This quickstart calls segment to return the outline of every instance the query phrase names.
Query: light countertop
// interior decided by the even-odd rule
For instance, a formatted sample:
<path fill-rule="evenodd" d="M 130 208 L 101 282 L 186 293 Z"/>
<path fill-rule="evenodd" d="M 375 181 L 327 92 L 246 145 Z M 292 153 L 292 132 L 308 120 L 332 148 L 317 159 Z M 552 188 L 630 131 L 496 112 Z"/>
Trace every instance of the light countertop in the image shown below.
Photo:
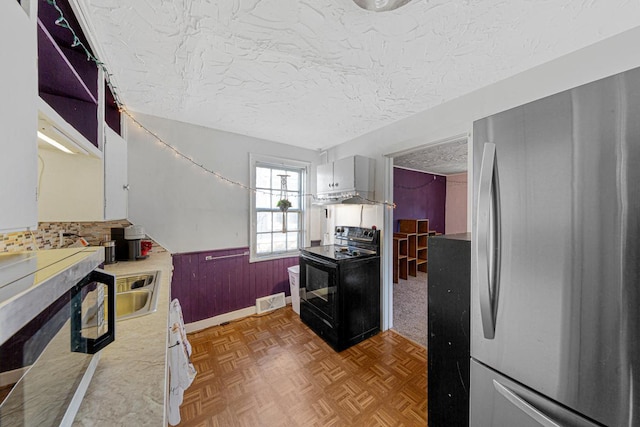
<path fill-rule="evenodd" d="M 102 351 L 97 368 L 74 421 L 74 426 L 94 426 L 98 425 L 121 426 L 166 426 L 165 403 L 167 384 L 167 367 L 168 313 L 172 267 L 171 255 L 160 248 L 154 246 L 147 260 L 120 262 L 105 266 L 105 270 L 116 275 L 120 275 L 160 270 L 159 290 L 156 313 L 116 322 L 116 340 Z"/>

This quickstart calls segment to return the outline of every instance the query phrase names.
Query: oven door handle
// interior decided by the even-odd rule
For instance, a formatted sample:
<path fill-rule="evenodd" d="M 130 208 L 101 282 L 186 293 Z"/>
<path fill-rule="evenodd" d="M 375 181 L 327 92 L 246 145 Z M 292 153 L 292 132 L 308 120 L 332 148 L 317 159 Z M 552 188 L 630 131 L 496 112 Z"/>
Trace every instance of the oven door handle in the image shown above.
<path fill-rule="evenodd" d="M 101 350 L 115 340 L 115 320 L 116 316 L 115 305 L 115 276 L 100 269 L 95 269 L 90 273 L 71 289 L 71 351 L 76 352 L 90 354 L 94 354 Z M 82 289 L 95 282 L 107 285 L 107 293 L 104 297 L 107 310 L 106 315 L 107 329 L 105 333 L 95 338 L 87 338 L 83 336 L 82 331 L 83 326 L 82 311 Z M 104 306 L 99 306 L 98 310 L 103 309 Z"/>
<path fill-rule="evenodd" d="M 337 264 L 329 261 L 326 261 L 316 257 L 309 255 L 305 254 L 301 256 L 306 261 L 322 265 L 330 268 L 334 268 L 334 270 L 337 266 Z"/>

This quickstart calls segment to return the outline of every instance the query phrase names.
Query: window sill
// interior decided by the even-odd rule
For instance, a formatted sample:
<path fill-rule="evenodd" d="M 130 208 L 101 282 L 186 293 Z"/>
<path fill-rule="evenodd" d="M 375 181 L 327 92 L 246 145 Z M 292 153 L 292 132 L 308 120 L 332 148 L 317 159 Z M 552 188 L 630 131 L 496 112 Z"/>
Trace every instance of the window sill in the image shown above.
<path fill-rule="evenodd" d="M 275 254 L 262 256 L 251 255 L 249 261 L 251 263 L 259 262 L 264 261 L 269 261 L 279 259 L 299 257 L 299 251 L 294 251 L 296 252 L 291 252 Z"/>

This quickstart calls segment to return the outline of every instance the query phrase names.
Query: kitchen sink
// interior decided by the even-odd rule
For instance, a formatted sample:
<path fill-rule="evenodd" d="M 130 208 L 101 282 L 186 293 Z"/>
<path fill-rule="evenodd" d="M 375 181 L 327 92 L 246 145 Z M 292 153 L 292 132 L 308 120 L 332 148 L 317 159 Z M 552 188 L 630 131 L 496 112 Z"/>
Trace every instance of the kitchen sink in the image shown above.
<path fill-rule="evenodd" d="M 159 281 L 160 273 L 158 270 L 151 272 L 139 273 L 116 277 L 116 320 L 123 320 L 146 315 L 156 311 L 157 307 L 157 285 Z"/>
<path fill-rule="evenodd" d="M 157 272 L 149 272 L 151 273 L 131 274 L 133 275 L 121 276 L 117 277 L 116 281 L 117 293 L 127 292 L 135 289 L 142 288 L 151 284 L 155 281 L 155 279 Z"/>
<path fill-rule="evenodd" d="M 117 318 L 121 318 L 124 316 L 130 315 L 144 309 L 149 301 L 150 292 L 146 290 L 136 290 L 116 294 L 116 312 Z"/>

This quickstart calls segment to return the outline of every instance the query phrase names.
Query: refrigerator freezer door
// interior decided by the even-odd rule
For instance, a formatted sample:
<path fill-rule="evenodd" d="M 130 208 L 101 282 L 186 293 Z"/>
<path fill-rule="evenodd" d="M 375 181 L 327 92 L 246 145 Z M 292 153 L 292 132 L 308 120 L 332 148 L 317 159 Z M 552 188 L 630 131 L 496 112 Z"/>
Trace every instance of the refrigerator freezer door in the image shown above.
<path fill-rule="evenodd" d="M 474 123 L 474 210 L 483 205 L 500 210 L 489 215 L 499 219 L 497 239 L 490 244 L 473 246 L 471 291 L 472 357 L 546 396 L 607 426 L 640 425 L 640 394 L 635 389 L 640 381 L 640 221 L 640 68 L 533 102 Z M 495 144 L 495 161 L 501 179 L 497 203 L 478 203 L 478 190 L 482 156 L 485 143 Z M 478 273 L 486 274 L 492 265 L 497 267 L 491 300 L 495 313 L 494 338 L 483 335 Z M 477 228 L 492 221 L 478 221 L 477 211 L 472 224 L 473 236 L 497 234 Z"/>
<path fill-rule="evenodd" d="M 598 425 L 585 418 L 578 415 L 509 379 L 482 365 L 472 359 L 471 364 L 470 413 L 470 427 L 563 427 L 567 426 L 578 427 L 598 427 Z"/>

